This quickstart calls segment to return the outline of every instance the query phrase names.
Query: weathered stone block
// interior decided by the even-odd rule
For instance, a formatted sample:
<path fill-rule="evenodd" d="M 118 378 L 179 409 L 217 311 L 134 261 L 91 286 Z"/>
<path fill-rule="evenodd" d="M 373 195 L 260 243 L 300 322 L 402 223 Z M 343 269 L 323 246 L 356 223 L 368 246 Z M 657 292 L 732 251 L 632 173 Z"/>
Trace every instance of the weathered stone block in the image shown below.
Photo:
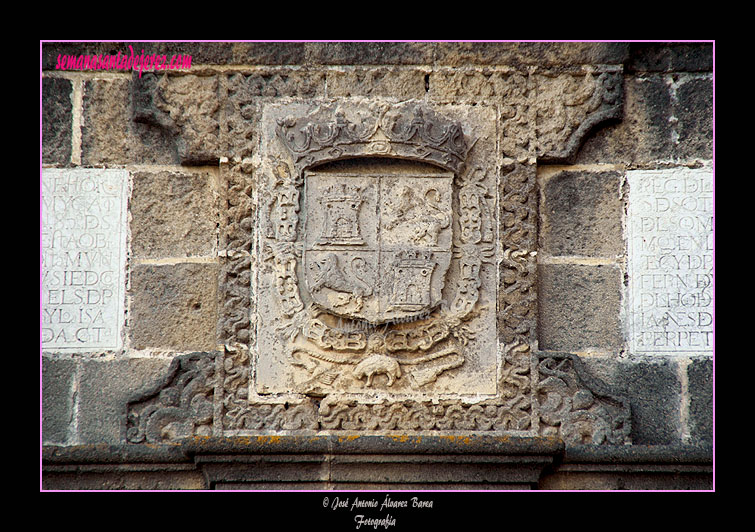
<path fill-rule="evenodd" d="M 593 257 L 611 257 L 623 254 L 624 250 L 622 228 L 623 206 L 621 190 L 622 174 L 617 172 L 562 171 L 548 178 L 543 188 L 543 204 L 541 208 L 541 251 L 551 255 L 577 255 Z"/>
<path fill-rule="evenodd" d="M 179 162 L 177 151 L 174 145 L 173 133 L 166 128 L 156 125 L 132 120 L 134 112 L 132 100 L 131 81 L 122 79 L 106 80 L 88 80 L 84 84 L 82 127 L 82 164 L 87 165 L 130 164 L 175 164 Z"/>
<path fill-rule="evenodd" d="M 680 425 L 681 385 L 679 381 L 677 363 L 673 361 L 652 362 L 638 361 L 632 361 L 617 364 L 612 383 L 615 390 L 625 396 L 630 401 L 632 416 L 632 443 L 636 445 L 663 445 L 680 443 L 681 429 Z"/>
<path fill-rule="evenodd" d="M 713 361 L 709 359 L 696 359 L 687 367 L 689 402 L 689 426 L 691 439 L 695 443 L 702 443 L 711 444 L 713 440 L 713 381 Z"/>
<path fill-rule="evenodd" d="M 649 359 L 635 359 L 623 360 L 606 357 L 583 357 L 584 362 L 591 374 L 605 382 L 614 393 L 621 395 L 627 399 L 631 407 L 632 445 L 664 445 L 681 443 L 682 420 L 681 415 L 682 387 L 678 372 L 678 363 L 673 360 Z M 696 395 L 701 392 L 698 415 L 704 416 L 700 419 L 705 422 L 706 397 L 704 389 L 706 385 L 705 364 L 696 367 L 690 366 L 690 379 L 699 379 L 694 386 Z M 695 370 L 702 370 L 695 377 L 691 377 Z M 711 410 L 706 415 L 711 416 Z"/>
<path fill-rule="evenodd" d="M 622 43 L 519 43 L 478 42 L 474 43 L 437 43 L 435 61 L 439 64 L 451 66 L 460 66 L 466 64 L 505 65 L 539 65 L 548 66 L 594 64 L 621 64 L 628 55 L 628 43 Z"/>
<path fill-rule="evenodd" d="M 218 78 L 214 76 L 172 75 L 162 75 L 149 72 L 142 74 L 132 76 L 130 88 L 132 105 L 132 121 L 136 123 L 159 128 L 172 135 L 181 164 L 186 165 L 210 165 L 217 164 L 220 148 L 219 121 L 220 99 Z"/>
<path fill-rule="evenodd" d="M 683 76 L 656 74 L 642 74 L 625 77 L 625 102 L 622 122 L 608 126 L 596 132 L 588 138 L 575 159 L 575 163 L 599 163 L 652 164 L 658 161 L 680 161 L 712 158 L 712 82 L 706 74 Z"/>
<path fill-rule="evenodd" d="M 329 42 L 325 43 L 307 43 L 307 62 L 313 64 L 336 65 L 378 65 L 382 64 L 401 65 L 422 65 L 432 63 L 434 47 L 434 43 L 382 42 Z"/>
<path fill-rule="evenodd" d="M 629 54 L 627 64 L 627 70 L 631 72 L 710 72 L 713 68 L 713 43 L 629 43 Z"/>
<path fill-rule="evenodd" d="M 669 159 L 673 149 L 672 126 L 670 122 L 672 99 L 665 80 L 659 75 L 643 75 L 633 77 L 625 75 L 624 82 L 625 97 L 623 117 L 619 124 L 608 126 L 592 134 L 585 142 L 575 159 L 575 163 L 646 163 L 660 159 Z"/>
<path fill-rule="evenodd" d="M 218 266 L 213 263 L 181 263 L 165 265 L 139 265 L 133 268 L 131 283 L 131 346 L 137 349 L 155 348 L 179 351 L 214 349 L 216 343 Z"/>
<path fill-rule="evenodd" d="M 572 162 L 585 139 L 593 130 L 604 126 L 606 122 L 615 121 L 621 118 L 623 102 L 623 77 L 619 69 L 614 68 L 596 72 L 575 70 L 564 74 L 558 70 L 540 72 L 532 76 L 537 86 L 535 100 L 536 115 L 534 124 L 537 137 L 537 159 L 542 162 Z"/>
<path fill-rule="evenodd" d="M 45 77 L 42 81 L 42 163 L 47 164 L 57 164 L 61 165 L 70 164 L 72 149 L 72 85 L 70 80 L 57 78 L 49 78 Z"/>
<path fill-rule="evenodd" d="M 164 114 L 171 130 L 176 133 L 176 144 L 181 164 L 188 165 L 217 164 L 220 154 L 219 118 L 220 102 L 218 91 L 219 84 L 217 76 L 202 77 L 191 75 L 181 76 L 162 76 L 154 89 L 158 92 L 153 102 L 156 109 Z"/>
<path fill-rule="evenodd" d="M 335 97 L 364 96 L 390 96 L 402 100 L 414 98 L 422 98 L 425 94 L 425 73 L 421 70 L 374 69 L 361 69 L 335 70 L 327 72 L 327 88 L 328 96 Z"/>
<path fill-rule="evenodd" d="M 538 271 L 539 316 L 538 327 L 539 347 L 546 350 L 579 351 L 591 349 L 606 350 L 619 350 L 623 346 L 620 319 L 620 297 L 622 282 L 621 270 L 616 266 L 608 265 L 586 266 L 582 265 L 539 264 Z"/>
<path fill-rule="evenodd" d="M 44 357 L 42 363 L 42 437 L 44 444 L 67 444 L 73 437 L 76 395 L 76 374 L 77 362 L 72 360 L 57 360 Z"/>
<path fill-rule="evenodd" d="M 307 43 L 295 42 L 279 42 L 275 43 L 253 42 L 241 42 L 233 44 L 233 61 L 235 64 L 252 65 L 300 65 L 304 63 L 306 58 L 306 51 Z"/>
<path fill-rule="evenodd" d="M 194 256 L 207 256 L 214 253 L 217 240 L 216 228 L 218 221 L 216 194 L 209 174 L 186 174 L 171 172 L 148 173 L 140 172 L 134 174 L 131 207 L 131 244 L 133 256 L 137 259 Z"/>
<path fill-rule="evenodd" d="M 162 359 L 130 359 L 128 360 L 87 360 L 82 362 L 79 386 L 78 438 L 81 443 L 119 443 L 124 441 L 125 433 L 126 405 L 131 398 L 154 386 L 164 373 L 171 360 Z"/>
<path fill-rule="evenodd" d="M 681 79 L 675 91 L 676 104 L 675 108 L 676 130 L 678 137 L 678 158 L 692 158 L 713 159 L 713 81 L 709 78 L 691 78 Z"/>

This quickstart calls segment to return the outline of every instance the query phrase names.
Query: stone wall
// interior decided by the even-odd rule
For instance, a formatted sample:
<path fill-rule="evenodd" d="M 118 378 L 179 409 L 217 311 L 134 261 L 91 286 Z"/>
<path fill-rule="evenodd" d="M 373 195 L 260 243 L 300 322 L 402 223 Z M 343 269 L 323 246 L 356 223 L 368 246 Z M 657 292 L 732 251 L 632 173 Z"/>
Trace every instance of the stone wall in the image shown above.
<path fill-rule="evenodd" d="M 269 487 L 278 473 L 253 473 L 233 479 L 207 465 L 241 460 L 239 456 L 287 456 L 285 467 L 300 467 L 305 455 L 352 457 L 339 478 L 330 458 L 317 461 L 316 473 L 282 483 L 316 489 L 380 487 L 518 487 L 550 489 L 710 489 L 712 481 L 713 405 L 712 284 L 713 46 L 707 43 L 46 43 L 42 47 L 42 384 L 43 487 L 51 489 Z M 265 206 L 286 186 L 296 187 L 297 163 L 272 164 L 289 154 L 272 147 L 275 112 L 316 106 L 338 105 L 348 121 L 373 106 L 395 109 L 410 101 L 448 116 L 477 138 L 468 152 L 468 166 L 486 167 L 479 175 L 456 171 L 461 188 L 481 190 L 496 237 L 488 257 L 484 238 L 473 241 L 481 270 L 479 317 L 462 316 L 449 333 L 478 326 L 476 351 L 490 353 L 490 364 L 468 352 L 461 368 L 437 369 L 422 392 L 400 400 L 406 420 L 417 406 L 438 419 L 430 425 L 379 425 L 373 400 L 393 397 L 382 373 L 371 403 L 348 396 L 363 380 L 350 381 L 346 400 L 327 403 L 330 383 L 269 398 L 255 379 L 270 345 L 258 354 L 259 324 L 276 313 L 263 310 L 275 288 L 258 281 L 284 267 L 265 256 L 264 244 L 283 245 L 287 238 L 264 239 Z M 156 72 L 56 68 L 63 56 L 127 54 L 191 55 L 191 68 Z M 444 436 L 481 438 L 473 456 L 514 456 L 531 471 L 533 455 L 539 472 L 528 477 L 499 475 L 495 459 L 461 466 L 466 447 L 431 447 Z M 373 474 L 400 456 L 426 454 L 429 447 L 440 459 L 386 481 Z M 481 384 L 474 399 L 457 397 L 452 379 L 471 378 L 476 363 L 493 378 L 494 393 Z M 87 179 L 104 169 L 124 188 L 103 193 L 114 202 L 94 213 L 99 192 L 85 191 Z M 244 438 L 293 438 L 283 451 L 239 443 Z M 336 438 L 378 438 L 340 453 Z M 659 247 L 631 247 L 686 230 Z M 295 445 L 302 433 L 330 443 Z M 354 154 L 374 158 L 380 140 Z M 523 438 L 514 448 L 485 438 Z M 118 199 L 123 202 L 122 218 L 110 219 Z M 114 283 L 102 284 L 104 270 L 119 275 Z M 328 406 L 346 412 L 337 425 Z M 412 440 L 400 449 L 388 444 L 396 438 Z M 359 456 L 385 456 L 359 466 Z M 463 281 L 452 260 L 451 279 Z M 427 475 L 440 467 L 454 475 Z M 115 302 L 103 311 L 106 294 Z M 620 464 L 608 473 L 604 463 Z M 123 229 L 122 242 L 111 235 Z"/>

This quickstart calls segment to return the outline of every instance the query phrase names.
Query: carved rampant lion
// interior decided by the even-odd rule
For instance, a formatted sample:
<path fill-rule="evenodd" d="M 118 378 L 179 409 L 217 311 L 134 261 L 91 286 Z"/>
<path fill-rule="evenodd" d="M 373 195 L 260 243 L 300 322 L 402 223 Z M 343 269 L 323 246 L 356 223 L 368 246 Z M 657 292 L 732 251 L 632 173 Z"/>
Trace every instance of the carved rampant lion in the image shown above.
<path fill-rule="evenodd" d="M 309 288 L 313 291 L 318 291 L 325 287 L 335 291 L 353 294 L 358 297 L 368 296 L 372 294 L 372 288 L 354 274 L 354 266 L 355 262 L 365 260 L 360 257 L 353 257 L 349 264 L 351 271 L 348 273 L 340 267 L 338 258 L 336 254 L 330 253 L 323 259 L 315 262 L 310 265 L 310 269 L 313 273 L 312 278 L 314 282 Z"/>
<path fill-rule="evenodd" d="M 388 201 L 389 213 L 386 228 L 391 230 L 399 226 L 410 228 L 413 232 L 410 238 L 415 245 L 437 245 L 439 236 L 442 230 L 448 228 L 451 222 L 451 216 L 441 209 L 437 190 L 432 188 L 427 190 L 424 199 L 408 186 L 401 185 L 393 189 Z"/>

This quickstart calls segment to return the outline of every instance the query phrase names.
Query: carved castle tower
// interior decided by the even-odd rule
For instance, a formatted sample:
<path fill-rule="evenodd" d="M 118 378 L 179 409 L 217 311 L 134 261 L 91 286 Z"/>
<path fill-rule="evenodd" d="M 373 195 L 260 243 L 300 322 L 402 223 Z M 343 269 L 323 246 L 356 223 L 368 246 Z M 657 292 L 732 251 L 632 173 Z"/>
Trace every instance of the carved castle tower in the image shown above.
<path fill-rule="evenodd" d="M 390 310 L 420 310 L 427 307 L 431 304 L 431 283 L 432 273 L 436 265 L 432 257 L 432 252 L 412 250 L 406 250 L 398 253 L 393 270 L 394 278 L 390 303 Z"/>
<path fill-rule="evenodd" d="M 321 201 L 325 209 L 324 229 L 316 245 L 360 245 L 364 244 L 360 231 L 358 216 L 360 207 L 363 201 L 360 188 L 343 183 L 327 188 L 325 197 Z"/>

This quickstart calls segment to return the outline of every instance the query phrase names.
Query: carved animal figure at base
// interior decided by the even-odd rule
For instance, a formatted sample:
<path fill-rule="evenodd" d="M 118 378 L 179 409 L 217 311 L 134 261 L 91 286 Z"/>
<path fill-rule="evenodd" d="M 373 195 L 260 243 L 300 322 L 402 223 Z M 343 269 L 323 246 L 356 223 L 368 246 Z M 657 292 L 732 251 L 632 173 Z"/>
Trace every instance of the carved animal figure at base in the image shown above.
<path fill-rule="evenodd" d="M 388 386 L 391 386 L 397 378 L 401 377 L 401 371 L 399 363 L 394 359 L 384 355 L 372 355 L 360 362 L 355 368 L 353 372 L 354 376 L 359 379 L 367 378 L 366 386 L 371 386 L 373 377 L 377 374 L 384 374 L 388 376 Z"/>

